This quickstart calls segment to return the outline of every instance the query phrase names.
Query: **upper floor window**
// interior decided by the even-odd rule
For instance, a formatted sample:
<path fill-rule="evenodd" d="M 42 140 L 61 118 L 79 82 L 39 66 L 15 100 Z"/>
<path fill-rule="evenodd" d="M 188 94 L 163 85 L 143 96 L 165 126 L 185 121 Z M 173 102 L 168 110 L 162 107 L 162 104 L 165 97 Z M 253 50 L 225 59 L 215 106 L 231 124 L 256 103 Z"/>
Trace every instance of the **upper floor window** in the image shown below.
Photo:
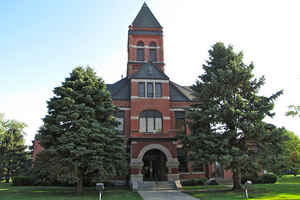
<path fill-rule="evenodd" d="M 160 83 L 155 83 L 155 97 L 161 97 L 162 95 L 162 84 Z"/>
<path fill-rule="evenodd" d="M 152 82 L 148 82 L 147 85 L 147 97 L 153 97 L 153 92 L 154 94 L 153 87 L 153 83 Z"/>
<path fill-rule="evenodd" d="M 184 133 L 186 132 L 185 123 L 185 115 L 184 111 L 176 111 L 175 114 L 175 118 L 176 122 L 175 120 L 176 131 L 179 133 Z"/>
<path fill-rule="evenodd" d="M 137 58 L 137 61 L 144 61 L 144 43 L 141 41 L 137 43 L 137 47 L 138 45 L 137 50 L 137 56 L 136 54 Z"/>
<path fill-rule="evenodd" d="M 155 62 L 157 61 L 156 43 L 155 42 L 151 42 L 149 46 L 150 46 L 149 55 L 150 61 Z"/>
<path fill-rule="evenodd" d="M 141 97 L 151 97 L 149 98 L 158 97 L 162 97 L 162 83 L 152 82 L 139 82 L 138 85 L 138 96 Z"/>
<path fill-rule="evenodd" d="M 162 116 L 160 112 L 153 110 L 148 110 L 141 112 L 141 113 L 139 117 L 139 126 L 140 132 L 147 133 L 158 133 L 162 132 Z"/>
<path fill-rule="evenodd" d="M 117 130 L 119 130 L 122 134 L 124 131 L 124 111 L 120 111 L 116 113 L 116 121 L 119 122 L 118 127 L 117 125 Z"/>
<path fill-rule="evenodd" d="M 145 83 L 143 82 L 139 82 L 138 87 L 138 93 L 139 97 L 145 97 Z"/>

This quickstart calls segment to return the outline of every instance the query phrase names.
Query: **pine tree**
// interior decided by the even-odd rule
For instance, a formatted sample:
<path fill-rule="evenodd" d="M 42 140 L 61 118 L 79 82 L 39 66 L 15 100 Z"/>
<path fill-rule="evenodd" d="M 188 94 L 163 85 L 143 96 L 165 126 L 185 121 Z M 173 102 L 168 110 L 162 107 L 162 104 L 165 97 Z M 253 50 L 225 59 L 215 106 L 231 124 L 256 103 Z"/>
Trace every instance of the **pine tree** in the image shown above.
<path fill-rule="evenodd" d="M 124 141 L 116 129 L 118 123 L 114 116 L 117 109 L 112 103 L 111 95 L 107 90 L 104 81 L 96 76 L 95 72 L 89 67 L 85 69 L 81 67 L 77 67 L 72 72 L 69 77 L 65 79 L 61 86 L 54 89 L 54 97 L 48 101 L 48 113 L 43 120 L 44 124 L 39 131 L 38 139 L 41 145 L 45 148 L 44 152 L 51 156 L 50 160 L 56 168 L 54 173 L 58 179 L 76 183 L 77 187 L 77 192 L 82 192 L 83 188 L 83 178 L 92 176 L 100 178 L 116 175 L 127 165 Z"/>
<path fill-rule="evenodd" d="M 25 151 L 27 147 L 24 143 L 24 136 L 25 134 L 23 129 L 27 126 L 25 123 L 14 120 L 4 120 L 4 114 L 0 114 L 0 177 L 4 177 L 7 183 L 15 176 L 24 175 L 26 171 L 25 166 L 30 160 L 30 159 Z"/>
<path fill-rule="evenodd" d="M 188 114 L 190 128 L 192 132 L 190 136 L 187 136 L 182 139 L 185 148 L 190 154 L 190 159 L 205 162 L 217 161 L 227 168 L 232 170 L 233 174 L 233 189 L 237 190 L 241 189 L 241 170 L 246 163 L 251 162 L 258 162 L 252 154 L 265 153 L 263 146 L 272 140 L 282 136 L 269 137 L 272 131 L 268 131 L 268 125 L 262 121 L 267 116 L 273 116 L 272 110 L 274 105 L 274 101 L 282 92 L 281 90 L 270 97 L 261 96 L 257 93 L 265 81 L 264 77 L 255 80 L 253 73 L 254 64 L 247 65 L 243 63 L 243 54 L 234 52 L 232 46 L 225 47 L 223 43 L 216 43 L 209 52 L 209 58 L 206 64 L 203 66 L 204 72 L 192 87 L 192 89 L 199 103 L 193 105 Z M 254 146 L 256 150 L 250 149 Z"/>

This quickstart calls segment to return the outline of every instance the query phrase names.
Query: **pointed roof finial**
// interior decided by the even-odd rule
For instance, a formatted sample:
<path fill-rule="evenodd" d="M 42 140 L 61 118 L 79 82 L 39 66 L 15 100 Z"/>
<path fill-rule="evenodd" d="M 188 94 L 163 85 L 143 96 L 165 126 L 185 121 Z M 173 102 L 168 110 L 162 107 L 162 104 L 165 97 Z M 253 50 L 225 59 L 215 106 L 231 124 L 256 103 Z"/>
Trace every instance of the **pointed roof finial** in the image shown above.
<path fill-rule="evenodd" d="M 160 24 L 151 11 L 147 5 L 146 2 L 144 2 L 142 7 L 138 14 L 134 20 L 132 24 L 133 27 L 146 28 L 162 28 Z"/>

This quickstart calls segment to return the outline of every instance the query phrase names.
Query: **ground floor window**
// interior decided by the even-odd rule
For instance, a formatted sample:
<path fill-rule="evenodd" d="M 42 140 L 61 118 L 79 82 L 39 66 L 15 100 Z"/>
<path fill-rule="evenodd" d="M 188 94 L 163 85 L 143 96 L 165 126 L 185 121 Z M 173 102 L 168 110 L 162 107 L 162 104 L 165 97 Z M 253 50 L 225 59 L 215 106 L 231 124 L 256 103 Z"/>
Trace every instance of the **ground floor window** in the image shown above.
<path fill-rule="evenodd" d="M 192 163 L 192 171 L 195 172 L 203 172 L 204 170 L 204 165 L 200 162 L 195 161 L 193 162 Z"/>
<path fill-rule="evenodd" d="M 188 167 L 186 157 L 187 159 L 187 157 L 186 153 L 183 148 L 177 148 L 177 156 L 179 163 L 179 164 L 178 168 L 179 172 L 188 172 Z"/>

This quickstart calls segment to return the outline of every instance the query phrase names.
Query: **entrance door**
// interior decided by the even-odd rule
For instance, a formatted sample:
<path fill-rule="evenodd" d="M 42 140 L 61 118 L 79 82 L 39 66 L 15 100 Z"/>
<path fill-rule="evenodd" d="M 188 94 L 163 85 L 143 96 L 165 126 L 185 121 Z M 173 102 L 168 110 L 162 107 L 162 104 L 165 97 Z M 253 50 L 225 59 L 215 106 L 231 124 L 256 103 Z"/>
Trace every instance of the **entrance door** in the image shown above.
<path fill-rule="evenodd" d="M 167 179 L 167 175 L 166 158 L 164 154 L 164 153 L 159 150 L 154 149 L 147 152 L 146 153 L 143 158 L 144 165 L 143 168 L 142 172 L 143 172 L 144 181 L 166 181 Z"/>

